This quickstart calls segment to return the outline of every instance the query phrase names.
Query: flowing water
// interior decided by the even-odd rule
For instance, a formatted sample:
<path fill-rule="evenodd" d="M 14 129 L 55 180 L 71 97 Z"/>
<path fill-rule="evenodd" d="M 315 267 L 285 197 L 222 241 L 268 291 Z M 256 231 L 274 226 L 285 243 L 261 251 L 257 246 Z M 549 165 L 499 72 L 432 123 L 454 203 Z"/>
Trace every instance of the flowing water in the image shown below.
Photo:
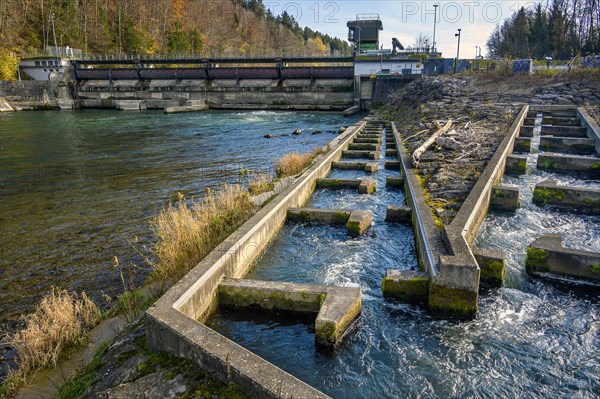
<path fill-rule="evenodd" d="M 417 307 L 385 300 L 379 287 L 386 268 L 411 269 L 417 268 L 412 233 L 409 226 L 383 224 L 385 205 L 403 202 L 403 192 L 381 189 L 384 176 L 392 172 L 380 170 L 377 174 L 378 190 L 374 196 L 360 195 L 351 190 L 341 191 L 317 190 L 306 206 L 319 207 L 372 209 L 374 213 L 373 227 L 363 237 L 352 239 L 346 236 L 345 228 L 288 224 L 274 240 L 248 278 L 361 287 L 363 291 L 363 308 L 361 317 L 340 348 L 333 353 L 322 353 L 315 349 L 314 322 L 277 313 L 261 314 L 222 309 L 208 321 L 210 326 L 292 374 L 335 398 L 590 398 L 598 394 L 600 373 L 600 307 L 597 287 L 556 284 L 527 276 L 523 269 L 526 244 L 541 224 L 548 230 L 570 230 L 579 236 L 579 244 L 598 251 L 600 223 L 597 218 L 560 214 L 527 206 L 518 212 L 536 212 L 535 226 L 523 225 L 520 216 L 490 215 L 479 237 L 480 246 L 504 249 L 509 255 L 506 287 L 481 294 L 479 312 L 475 320 L 461 323 L 433 319 Z M 333 171 L 332 177 L 359 177 L 363 172 Z"/>
<path fill-rule="evenodd" d="M 138 268 L 132 272 L 137 284 L 149 274 L 144 262 L 129 243 L 138 237 L 140 246 L 148 244 L 151 236 L 148 221 L 181 192 L 188 198 L 203 196 L 206 187 L 228 182 L 240 182 L 242 169 L 271 171 L 275 158 L 292 151 L 306 152 L 318 145 L 324 145 L 335 136 L 326 132 L 356 122 L 360 117 L 345 118 L 332 114 L 279 112 L 203 113 L 167 115 L 157 112 L 138 112 L 90 111 L 68 112 L 3 113 L 0 117 L 0 251 L 0 333 L 12 330 L 18 317 L 33 308 L 40 298 L 53 285 L 76 291 L 85 290 L 98 298 L 101 291 L 111 295 L 122 291 L 121 278 L 113 266 L 113 257 L 118 256 L 121 265 L 137 264 Z M 297 128 L 305 132 L 300 136 L 290 135 Z M 126 267 L 125 279 L 129 280 L 130 267 Z M 276 138 L 264 139 L 264 134 L 273 134 Z M 313 130 L 322 130 L 324 134 L 312 135 Z"/>

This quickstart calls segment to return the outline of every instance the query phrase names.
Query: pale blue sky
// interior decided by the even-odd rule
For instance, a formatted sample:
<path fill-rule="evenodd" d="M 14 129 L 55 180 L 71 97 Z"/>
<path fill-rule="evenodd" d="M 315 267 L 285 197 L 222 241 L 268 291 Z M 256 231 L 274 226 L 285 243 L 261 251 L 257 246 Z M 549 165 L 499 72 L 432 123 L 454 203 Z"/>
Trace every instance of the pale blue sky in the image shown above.
<path fill-rule="evenodd" d="M 391 40 L 394 36 L 405 46 L 410 46 L 419 33 L 433 37 L 434 14 L 433 4 L 439 4 L 437 11 L 436 38 L 437 48 L 443 53 L 444 57 L 451 58 L 456 56 L 457 39 L 454 35 L 461 27 L 461 58 L 473 58 L 475 54 L 475 46 L 483 47 L 483 55 L 487 54 L 485 44 L 494 27 L 521 7 L 533 7 L 539 0 L 524 1 L 502 0 L 498 1 L 480 0 L 446 0 L 424 1 L 386 0 L 367 1 L 363 0 L 263 0 L 264 4 L 278 15 L 285 9 L 298 20 L 301 26 L 307 26 L 325 33 L 347 39 L 346 21 L 355 19 L 355 14 L 370 13 L 379 13 L 384 28 L 380 35 L 384 48 L 391 48 Z"/>

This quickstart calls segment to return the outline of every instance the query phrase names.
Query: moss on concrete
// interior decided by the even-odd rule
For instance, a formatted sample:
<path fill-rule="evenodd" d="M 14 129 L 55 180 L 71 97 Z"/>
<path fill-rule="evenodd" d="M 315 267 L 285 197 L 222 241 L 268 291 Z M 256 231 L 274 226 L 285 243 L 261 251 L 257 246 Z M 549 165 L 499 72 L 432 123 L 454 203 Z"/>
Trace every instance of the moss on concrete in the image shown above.
<path fill-rule="evenodd" d="M 527 164 L 525 160 L 519 160 L 517 164 L 517 167 L 519 171 L 526 171 L 527 167 Z"/>
<path fill-rule="evenodd" d="M 596 162 L 589 166 L 589 171 L 596 172 L 600 172 L 600 162 Z"/>
<path fill-rule="evenodd" d="M 428 295 L 430 278 L 416 277 L 405 280 L 397 280 L 389 277 L 385 277 L 382 282 L 382 288 L 383 296 L 387 298 L 392 298 L 400 300 L 404 302 L 415 304 L 426 304 Z"/>
<path fill-rule="evenodd" d="M 481 269 L 481 275 L 480 277 L 482 281 L 488 284 L 499 287 L 502 286 L 504 279 L 505 267 L 505 263 L 500 260 L 491 259 L 482 265 L 480 265 Z"/>
<path fill-rule="evenodd" d="M 525 261 L 527 271 L 532 273 L 548 270 L 547 263 L 549 256 L 545 250 L 531 247 L 527 247 L 527 252 L 526 263 Z"/>
<path fill-rule="evenodd" d="M 590 271 L 595 274 L 600 274 L 600 264 L 594 264 L 590 265 Z"/>
<path fill-rule="evenodd" d="M 535 188 L 533 195 L 533 203 L 540 205 L 555 204 L 560 202 L 564 199 L 565 195 L 563 191 L 551 188 L 545 187 L 539 187 L 539 186 Z"/>
<path fill-rule="evenodd" d="M 478 306 L 478 293 L 462 289 L 457 289 L 433 283 L 429 283 L 428 308 L 431 314 L 438 317 L 466 320 L 474 318 L 477 312 Z"/>

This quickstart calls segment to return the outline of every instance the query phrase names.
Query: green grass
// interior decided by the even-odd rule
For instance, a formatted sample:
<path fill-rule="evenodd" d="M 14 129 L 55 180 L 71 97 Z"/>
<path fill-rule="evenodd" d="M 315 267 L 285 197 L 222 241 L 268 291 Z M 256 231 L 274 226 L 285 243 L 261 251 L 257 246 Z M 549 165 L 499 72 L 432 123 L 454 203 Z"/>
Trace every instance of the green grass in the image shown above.
<path fill-rule="evenodd" d="M 76 398 L 85 392 L 86 389 L 93 385 L 96 380 L 95 378 L 95 374 L 104 364 L 102 358 L 109 346 L 108 341 L 98 347 L 91 361 L 84 371 L 79 374 L 73 379 L 67 382 L 58 388 L 58 397 L 61 399 L 65 399 Z"/>

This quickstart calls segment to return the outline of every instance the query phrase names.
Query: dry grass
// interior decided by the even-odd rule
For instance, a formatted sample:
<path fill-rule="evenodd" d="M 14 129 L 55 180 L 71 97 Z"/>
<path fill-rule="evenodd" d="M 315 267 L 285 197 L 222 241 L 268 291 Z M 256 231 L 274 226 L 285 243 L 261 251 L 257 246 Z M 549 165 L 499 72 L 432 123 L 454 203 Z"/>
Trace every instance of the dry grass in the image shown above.
<path fill-rule="evenodd" d="M 32 372 L 51 366 L 56 366 L 62 353 L 67 349 L 75 347 L 85 342 L 87 330 L 98 323 L 101 318 L 101 313 L 96 304 L 83 293 L 79 295 L 56 288 L 38 304 L 34 312 L 24 317 L 25 327 L 9 337 L 9 344 L 18 352 L 18 369 L 10 371 L 8 378 L 0 391 L 0 397 L 10 395 L 25 381 L 25 377 Z"/>
<path fill-rule="evenodd" d="M 177 281 L 182 277 L 199 262 L 215 247 L 231 234 L 255 212 L 255 205 L 250 201 L 248 193 L 242 190 L 241 186 L 237 185 L 230 186 L 226 185 L 222 190 L 215 192 L 209 190 L 205 198 L 188 206 L 184 203 L 167 207 L 152 221 L 151 226 L 158 240 L 152 251 L 158 260 L 151 263 L 154 270 L 154 277 L 161 281 Z"/>
<path fill-rule="evenodd" d="M 274 184 L 273 179 L 271 175 L 267 173 L 256 173 L 251 176 L 248 182 L 248 192 L 252 195 L 256 195 L 273 190 L 275 185 Z"/>
<path fill-rule="evenodd" d="M 311 153 L 304 154 L 296 153 L 290 153 L 285 155 L 276 161 L 275 168 L 277 176 L 281 178 L 296 175 L 300 173 L 309 166 L 316 157 L 327 152 L 329 149 L 329 145 L 325 147 L 315 147 Z"/>

